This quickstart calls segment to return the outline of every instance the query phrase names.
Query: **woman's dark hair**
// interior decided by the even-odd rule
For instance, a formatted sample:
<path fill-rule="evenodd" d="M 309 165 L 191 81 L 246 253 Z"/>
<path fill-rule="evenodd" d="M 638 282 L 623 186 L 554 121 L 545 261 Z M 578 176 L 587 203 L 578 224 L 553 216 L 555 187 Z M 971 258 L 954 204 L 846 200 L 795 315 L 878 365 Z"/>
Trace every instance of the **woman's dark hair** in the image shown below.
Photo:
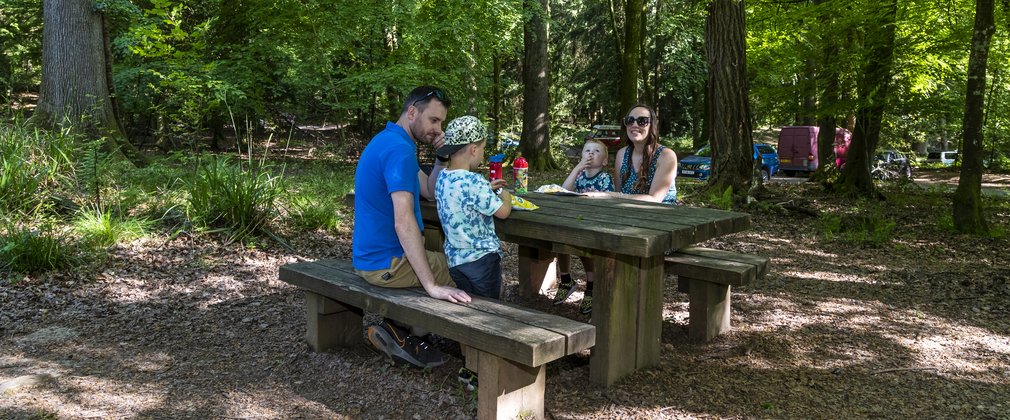
<path fill-rule="evenodd" d="M 658 123 L 657 115 L 652 107 L 644 104 L 637 104 L 628 111 L 625 118 L 636 108 L 645 108 L 649 113 L 650 122 L 643 153 L 643 159 L 637 171 L 639 176 L 632 188 L 632 193 L 648 194 L 650 189 L 648 178 L 648 170 L 651 163 L 652 156 L 659 144 Z M 622 183 L 631 177 L 631 164 L 632 160 L 630 156 L 628 158 L 629 165 L 625 165 L 622 169 Z M 622 137 L 628 147 L 625 153 L 633 153 L 635 147 L 628 137 L 626 128 L 622 133 Z"/>

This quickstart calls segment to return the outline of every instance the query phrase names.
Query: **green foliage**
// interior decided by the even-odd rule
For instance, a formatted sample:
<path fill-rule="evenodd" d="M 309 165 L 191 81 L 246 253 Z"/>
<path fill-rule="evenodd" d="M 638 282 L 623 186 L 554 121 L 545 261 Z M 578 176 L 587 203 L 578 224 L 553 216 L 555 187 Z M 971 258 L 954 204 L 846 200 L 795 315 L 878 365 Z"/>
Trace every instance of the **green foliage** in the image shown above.
<path fill-rule="evenodd" d="M 289 211 L 290 223 L 296 227 L 309 230 L 318 229 L 326 231 L 335 232 L 339 229 L 343 220 L 339 213 L 339 207 L 336 202 L 340 197 L 322 197 L 318 198 L 314 197 L 296 196 L 290 200 L 290 207 Z"/>
<path fill-rule="evenodd" d="M 826 240 L 832 240 L 839 239 L 845 242 L 864 247 L 880 247 L 890 242 L 896 222 L 885 216 L 877 209 L 851 214 L 845 214 L 823 213 L 818 220 L 817 224 L 822 236 Z"/>
<path fill-rule="evenodd" d="M 0 19 L 3 23 L 0 27 L 0 103 L 10 104 L 12 94 L 31 91 L 39 82 L 41 62 L 42 15 L 41 0 L 4 0 L 0 5 Z M 9 108 L 5 107 L 0 113 L 6 113 Z"/>
<path fill-rule="evenodd" d="M 65 268 L 74 264 L 77 260 L 75 256 L 75 250 L 66 237 L 58 232 L 51 226 L 45 226 L 38 230 L 14 226 L 8 222 L 4 232 L 0 232 L 0 270 L 4 270 L 19 273 L 33 273 Z"/>
<path fill-rule="evenodd" d="M 31 127 L 20 118 L 16 118 L 12 124 L 0 124 L 0 212 L 11 213 L 32 214 L 42 209 L 47 203 L 48 195 L 66 186 L 74 176 L 74 165 L 72 159 L 74 152 L 73 137 L 66 131 L 47 131 Z"/>
<path fill-rule="evenodd" d="M 708 192 L 707 199 L 708 203 L 714 207 L 726 210 L 731 210 L 733 207 L 733 188 L 730 186 L 725 189 L 721 194 L 714 191 Z"/>
<path fill-rule="evenodd" d="M 232 163 L 227 158 L 213 157 L 197 169 L 196 173 L 188 183 L 187 188 L 189 195 L 187 213 L 194 224 L 210 231 L 223 233 L 229 241 L 241 241 L 252 235 L 263 234 L 272 235 L 268 228 L 269 221 L 277 214 L 277 202 L 284 189 L 283 179 L 272 175 L 265 166 L 254 167 L 251 163 L 245 165 Z"/>
<path fill-rule="evenodd" d="M 123 241 L 127 241 L 144 236 L 152 223 L 146 220 L 131 218 L 125 218 L 115 215 L 107 209 L 97 206 L 81 209 L 72 222 L 75 231 L 82 236 L 83 242 L 96 248 L 104 248 Z"/>

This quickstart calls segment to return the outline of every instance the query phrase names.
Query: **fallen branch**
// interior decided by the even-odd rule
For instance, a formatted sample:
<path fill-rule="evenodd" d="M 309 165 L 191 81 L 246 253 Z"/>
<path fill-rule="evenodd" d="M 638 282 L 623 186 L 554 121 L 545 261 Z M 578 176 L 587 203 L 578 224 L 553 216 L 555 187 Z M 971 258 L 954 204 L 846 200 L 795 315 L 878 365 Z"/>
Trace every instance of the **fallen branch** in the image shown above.
<path fill-rule="evenodd" d="M 921 371 L 928 370 L 937 371 L 939 368 L 931 367 L 911 367 L 907 368 L 895 368 L 879 370 L 870 373 L 874 375 L 882 373 L 886 373 L 902 371 Z"/>

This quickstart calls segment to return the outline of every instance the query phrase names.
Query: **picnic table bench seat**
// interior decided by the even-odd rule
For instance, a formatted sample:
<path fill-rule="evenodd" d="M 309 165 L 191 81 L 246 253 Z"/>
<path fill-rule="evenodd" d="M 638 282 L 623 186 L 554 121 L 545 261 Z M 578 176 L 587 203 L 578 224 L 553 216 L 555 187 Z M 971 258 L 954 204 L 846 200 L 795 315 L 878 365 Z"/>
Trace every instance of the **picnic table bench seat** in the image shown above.
<path fill-rule="evenodd" d="M 279 278 L 304 290 L 307 321 L 307 341 L 316 352 L 339 346 L 355 345 L 363 342 L 362 318 L 357 308 L 424 329 L 463 344 L 467 368 L 477 372 L 480 382 L 478 390 L 478 419 L 530 417 L 544 418 L 545 363 L 591 348 L 595 343 L 595 326 L 503 302 L 475 297 L 469 304 L 458 304 L 431 298 L 420 288 L 396 289 L 373 286 L 355 273 L 350 261 L 332 259 L 288 264 L 280 267 Z"/>
<path fill-rule="evenodd" d="M 689 336 L 694 340 L 707 341 L 730 329 L 730 299 L 731 287 L 749 284 L 767 274 L 769 265 L 769 258 L 760 256 L 736 253 L 736 252 L 691 246 L 681 249 L 666 256 L 664 266 L 666 274 L 678 275 L 678 289 L 689 294 Z"/>

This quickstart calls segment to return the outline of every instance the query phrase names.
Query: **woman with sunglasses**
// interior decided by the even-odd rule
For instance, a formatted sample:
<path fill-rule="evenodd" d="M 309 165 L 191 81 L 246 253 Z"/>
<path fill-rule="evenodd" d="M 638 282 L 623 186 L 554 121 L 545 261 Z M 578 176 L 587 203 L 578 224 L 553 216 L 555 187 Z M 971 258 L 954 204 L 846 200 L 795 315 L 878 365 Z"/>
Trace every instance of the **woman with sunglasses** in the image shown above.
<path fill-rule="evenodd" d="M 633 107 L 624 118 L 626 146 L 617 151 L 614 172 L 614 180 L 620 191 L 605 195 L 677 205 L 675 180 L 677 169 L 677 157 L 674 151 L 659 144 L 658 123 L 655 112 L 650 106 L 640 104 Z"/>

